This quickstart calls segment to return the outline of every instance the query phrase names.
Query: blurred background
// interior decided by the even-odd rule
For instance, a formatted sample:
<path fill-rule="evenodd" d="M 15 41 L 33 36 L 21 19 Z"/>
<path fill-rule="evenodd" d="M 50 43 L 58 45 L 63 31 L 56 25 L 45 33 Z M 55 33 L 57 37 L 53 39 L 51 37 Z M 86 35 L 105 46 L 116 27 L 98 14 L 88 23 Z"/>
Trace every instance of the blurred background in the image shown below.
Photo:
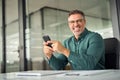
<path fill-rule="evenodd" d="M 67 22 L 68 12 L 74 9 L 82 10 L 85 14 L 86 16 L 87 24 L 86 26 L 89 30 L 97 32 L 101 34 L 103 38 L 106 38 L 115 37 L 114 35 L 118 33 L 114 32 L 113 25 L 113 15 L 117 15 L 116 12 L 113 14 L 113 3 L 110 1 L 116 1 L 114 0 L 24 0 L 26 1 L 25 6 L 26 16 L 26 20 L 25 37 L 25 41 L 26 43 L 25 48 L 26 58 L 28 62 L 27 65 L 27 70 L 50 70 L 49 64 L 48 66 L 46 60 L 46 59 L 43 53 L 42 47 L 43 45 L 43 41 L 42 36 L 46 34 L 47 34 L 54 40 L 64 41 L 67 38 L 72 35 L 72 34 L 69 29 Z M 0 0 L 0 64 L 1 62 L 0 72 L 2 72 L 2 67 L 5 67 L 6 72 L 9 72 L 20 71 L 21 67 L 20 65 L 23 63 L 19 62 L 23 59 L 19 52 L 21 49 L 20 42 L 24 39 L 20 39 L 20 34 L 24 34 L 20 32 L 20 25 L 19 20 L 20 14 L 19 16 L 20 11 L 19 6 L 20 5 L 19 0 L 4 0 L 5 2 L 4 8 L 5 12 L 5 14 L 1 13 L 3 12 L 3 5 L 2 0 Z M 5 17 L 5 25 L 6 33 L 7 34 L 3 35 L 3 22 L 2 24 L 3 19 L 3 14 Z M 3 43 L 4 41 L 3 36 L 6 38 L 6 44 L 3 48 Z M 5 61 L 2 60 L 6 60 L 5 66 L 1 63 Z M 3 51 L 3 49 L 4 48 L 7 50 Z M 117 28 L 114 29 L 118 30 Z M 5 56 L 2 55 L 5 54 Z"/>

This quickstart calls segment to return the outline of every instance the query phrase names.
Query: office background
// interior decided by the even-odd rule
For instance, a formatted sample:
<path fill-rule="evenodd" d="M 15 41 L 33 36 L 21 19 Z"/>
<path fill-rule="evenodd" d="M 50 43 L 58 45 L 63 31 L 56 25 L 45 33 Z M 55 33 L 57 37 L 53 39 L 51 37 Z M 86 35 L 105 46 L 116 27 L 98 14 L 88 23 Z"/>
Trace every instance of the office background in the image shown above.
<path fill-rule="evenodd" d="M 69 29 L 67 22 L 67 16 L 69 11 L 74 9 L 78 9 L 84 11 L 86 16 L 87 23 L 86 27 L 91 31 L 95 31 L 101 34 L 104 39 L 106 38 L 115 37 L 119 40 L 120 40 L 120 31 L 119 33 L 120 27 L 120 4 L 119 6 L 120 1 L 118 0 L 0 0 L 0 71 L 1 73 L 10 72 L 20 71 L 35 70 L 48 70 L 50 69 L 48 65 L 47 64 L 46 59 L 43 53 L 42 48 L 43 43 L 42 36 L 46 34 L 50 35 L 51 39 L 63 41 L 66 38 L 72 35 Z"/>

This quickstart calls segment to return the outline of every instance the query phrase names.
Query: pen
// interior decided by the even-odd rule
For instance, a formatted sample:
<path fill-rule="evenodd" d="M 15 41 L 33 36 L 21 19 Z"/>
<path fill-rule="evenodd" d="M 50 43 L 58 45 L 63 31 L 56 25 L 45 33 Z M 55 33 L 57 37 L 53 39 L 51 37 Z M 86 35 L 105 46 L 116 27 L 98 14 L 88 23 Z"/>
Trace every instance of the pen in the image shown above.
<path fill-rule="evenodd" d="M 68 73 L 64 75 L 68 76 L 79 76 L 81 74 L 77 74 Z"/>

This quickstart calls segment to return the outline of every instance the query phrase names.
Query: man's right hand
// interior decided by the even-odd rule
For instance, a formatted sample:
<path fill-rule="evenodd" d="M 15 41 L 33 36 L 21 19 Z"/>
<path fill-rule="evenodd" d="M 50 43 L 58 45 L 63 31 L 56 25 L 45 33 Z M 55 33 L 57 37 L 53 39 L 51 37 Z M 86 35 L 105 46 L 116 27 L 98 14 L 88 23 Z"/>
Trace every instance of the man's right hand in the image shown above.
<path fill-rule="evenodd" d="M 51 47 L 49 47 L 47 42 L 44 42 L 43 45 L 43 51 L 45 55 L 48 59 L 50 59 L 54 51 L 53 50 Z"/>

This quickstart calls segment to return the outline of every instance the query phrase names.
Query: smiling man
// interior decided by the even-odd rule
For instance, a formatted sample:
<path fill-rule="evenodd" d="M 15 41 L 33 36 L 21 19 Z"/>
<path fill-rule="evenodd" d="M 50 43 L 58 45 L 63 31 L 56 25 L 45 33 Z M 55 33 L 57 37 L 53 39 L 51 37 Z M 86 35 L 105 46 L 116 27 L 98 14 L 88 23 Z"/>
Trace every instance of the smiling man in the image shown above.
<path fill-rule="evenodd" d="M 49 64 L 51 68 L 56 70 L 60 70 L 64 69 L 67 64 L 69 63 L 73 71 L 74 70 L 95 70 L 104 69 L 105 67 L 105 50 L 104 43 L 103 39 L 100 34 L 90 31 L 85 27 L 86 23 L 85 15 L 82 11 L 78 10 L 74 10 L 70 12 L 68 18 L 68 24 L 70 29 L 73 34 L 74 35 L 65 40 L 63 44 L 58 41 L 53 40 L 51 41 L 44 42 L 44 46 L 43 49 L 44 53 L 48 59 Z M 50 43 L 52 43 L 52 47 L 46 46 Z"/>

